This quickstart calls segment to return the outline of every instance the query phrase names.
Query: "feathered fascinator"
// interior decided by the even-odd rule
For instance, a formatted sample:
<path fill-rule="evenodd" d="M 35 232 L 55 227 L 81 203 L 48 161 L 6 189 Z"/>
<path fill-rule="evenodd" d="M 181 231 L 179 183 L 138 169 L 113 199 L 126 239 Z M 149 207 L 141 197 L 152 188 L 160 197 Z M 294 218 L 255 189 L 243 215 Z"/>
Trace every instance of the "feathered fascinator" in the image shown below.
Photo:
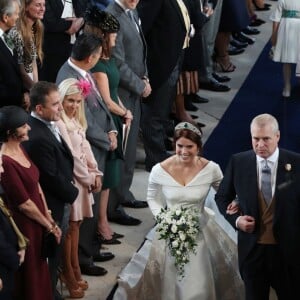
<path fill-rule="evenodd" d="M 89 7 L 88 7 L 86 11 L 84 16 L 85 24 L 93 26 L 98 28 L 107 33 L 114 33 L 119 31 L 120 25 L 117 19 L 111 14 L 107 12 L 100 10 L 97 6 L 93 5 Z"/>

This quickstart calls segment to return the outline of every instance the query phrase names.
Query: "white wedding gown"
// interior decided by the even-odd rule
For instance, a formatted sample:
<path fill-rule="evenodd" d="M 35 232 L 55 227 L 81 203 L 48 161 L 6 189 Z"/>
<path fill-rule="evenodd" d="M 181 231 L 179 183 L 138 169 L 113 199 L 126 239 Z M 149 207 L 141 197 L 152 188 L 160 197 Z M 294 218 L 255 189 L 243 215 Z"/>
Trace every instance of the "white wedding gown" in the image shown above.
<path fill-rule="evenodd" d="M 196 254 L 190 253 L 190 262 L 185 265 L 185 275 L 182 280 L 178 274 L 174 264 L 174 258 L 170 255 L 165 240 L 159 240 L 156 231 L 152 242 L 145 245 L 151 247 L 144 271 L 134 286 L 127 283 L 120 277 L 119 284 L 123 294 L 127 295 L 126 299 L 152 300 L 244 300 L 244 290 L 242 281 L 239 275 L 237 263 L 237 252 L 236 245 L 215 221 L 213 217 L 204 207 L 205 200 L 211 187 L 217 188 L 222 177 L 222 173 L 218 165 L 211 161 L 185 186 L 180 184 L 158 164 L 152 169 L 149 179 L 147 199 L 150 208 L 154 215 L 158 214 L 163 207 L 173 208 L 177 206 L 192 207 L 200 210 L 199 220 L 201 229 L 198 236 Z M 125 298 L 117 296 L 113 299 Z"/>

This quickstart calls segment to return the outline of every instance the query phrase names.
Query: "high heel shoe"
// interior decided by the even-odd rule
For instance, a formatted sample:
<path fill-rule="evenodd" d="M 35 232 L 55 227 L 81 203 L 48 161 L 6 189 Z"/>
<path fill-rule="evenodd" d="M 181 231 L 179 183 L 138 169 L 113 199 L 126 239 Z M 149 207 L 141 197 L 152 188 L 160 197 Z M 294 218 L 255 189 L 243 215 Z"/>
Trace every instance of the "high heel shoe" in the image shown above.
<path fill-rule="evenodd" d="M 215 71 L 219 72 L 223 72 L 227 73 L 230 72 L 234 72 L 236 68 L 236 66 L 231 63 L 230 60 L 229 60 L 227 64 L 223 62 L 221 62 L 222 58 L 226 58 L 226 56 L 222 56 L 224 57 L 217 57 L 214 63 L 214 67 Z"/>
<path fill-rule="evenodd" d="M 70 287 L 66 279 L 62 273 L 60 273 L 59 276 L 60 285 L 61 289 L 61 295 L 62 293 L 63 285 L 64 283 L 69 292 L 69 298 L 83 298 L 84 296 L 84 292 L 82 288 L 81 288 L 78 283 L 78 287 L 77 289 Z"/>
<path fill-rule="evenodd" d="M 79 286 L 83 291 L 87 290 L 89 286 L 87 281 L 82 279 L 79 281 L 77 281 L 77 282 Z"/>

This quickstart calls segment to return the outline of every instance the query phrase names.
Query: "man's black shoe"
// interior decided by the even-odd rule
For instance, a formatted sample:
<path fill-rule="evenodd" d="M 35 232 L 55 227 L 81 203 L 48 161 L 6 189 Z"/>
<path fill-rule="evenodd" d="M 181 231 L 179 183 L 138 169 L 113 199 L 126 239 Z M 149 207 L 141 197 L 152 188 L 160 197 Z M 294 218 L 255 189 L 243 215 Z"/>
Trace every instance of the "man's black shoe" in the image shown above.
<path fill-rule="evenodd" d="M 236 32 L 238 33 L 233 33 L 233 35 L 234 39 L 235 39 L 242 42 L 247 42 L 250 46 L 250 44 L 254 44 L 255 42 L 255 38 L 253 38 L 249 37 L 242 32 Z"/>
<path fill-rule="evenodd" d="M 222 83 L 227 82 L 231 80 L 231 78 L 227 76 L 220 75 L 216 73 L 212 73 L 213 78 L 219 82 L 220 83 Z"/>
<path fill-rule="evenodd" d="M 60 293 L 56 290 L 55 291 L 54 300 L 64 300 L 64 299 Z"/>
<path fill-rule="evenodd" d="M 214 91 L 221 92 L 225 92 L 230 90 L 230 87 L 226 85 L 222 84 L 215 80 L 211 80 L 208 82 L 203 82 L 199 83 L 201 89 L 209 90 Z"/>
<path fill-rule="evenodd" d="M 185 95 L 185 98 L 187 98 L 187 100 L 195 103 L 207 103 L 210 101 L 207 99 L 202 97 L 197 94 L 188 94 L 190 95 Z"/>
<path fill-rule="evenodd" d="M 248 43 L 246 42 L 241 42 L 237 40 L 233 39 L 230 41 L 230 45 L 231 45 L 237 48 L 238 49 L 246 48 L 248 45 Z"/>
<path fill-rule="evenodd" d="M 256 19 L 254 20 L 248 25 L 252 27 L 256 27 L 261 26 L 261 25 L 266 23 L 264 20 L 260 19 Z"/>
<path fill-rule="evenodd" d="M 80 265 L 81 273 L 85 275 L 92 276 L 102 276 L 106 274 L 107 274 L 107 270 L 101 267 L 94 265 Z"/>
<path fill-rule="evenodd" d="M 191 103 L 193 102 L 189 101 L 186 97 L 184 101 L 184 106 L 186 110 L 191 111 L 197 111 L 198 109 L 199 108 Z"/>
<path fill-rule="evenodd" d="M 148 203 L 146 201 L 134 200 L 132 201 L 124 202 L 120 203 L 125 207 L 134 208 L 144 208 L 148 207 Z"/>
<path fill-rule="evenodd" d="M 243 33 L 247 35 L 256 35 L 260 33 L 260 31 L 258 29 L 250 27 L 251 26 L 247 26 L 246 28 L 242 30 Z"/>
<path fill-rule="evenodd" d="M 100 253 L 94 256 L 93 257 L 93 261 L 96 262 L 103 262 L 111 260 L 116 256 L 110 252 L 100 252 Z"/>
<path fill-rule="evenodd" d="M 126 214 L 123 214 L 117 217 L 109 218 L 109 221 L 116 223 L 121 225 L 134 226 L 141 224 L 142 222 L 141 220 L 137 219 Z"/>
<path fill-rule="evenodd" d="M 243 48 L 237 48 L 231 45 L 229 45 L 228 50 L 228 54 L 231 55 L 238 55 L 244 52 L 246 50 Z"/>

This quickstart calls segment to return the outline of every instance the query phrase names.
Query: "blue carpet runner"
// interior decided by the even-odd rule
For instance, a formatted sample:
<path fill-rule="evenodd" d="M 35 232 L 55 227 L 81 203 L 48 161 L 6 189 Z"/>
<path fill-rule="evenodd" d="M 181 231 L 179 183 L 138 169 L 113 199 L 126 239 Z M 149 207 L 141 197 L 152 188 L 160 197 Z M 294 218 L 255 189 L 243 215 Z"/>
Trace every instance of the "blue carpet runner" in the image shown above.
<path fill-rule="evenodd" d="M 284 100 L 281 95 L 283 83 L 282 78 L 282 64 L 272 62 L 268 56 L 270 45 L 267 44 L 260 55 L 247 77 L 245 81 L 221 119 L 219 123 L 210 136 L 204 146 L 204 157 L 219 164 L 224 172 L 229 159 L 232 154 L 247 150 L 251 148 L 250 124 L 252 119 L 257 115 L 263 113 L 269 113 L 276 117 L 279 123 L 281 135 L 279 146 L 296 152 L 300 152 L 300 98 L 299 91 L 292 89 L 292 96 L 290 100 Z M 292 85 L 296 86 L 296 80 L 294 77 Z M 292 76 L 293 78 L 295 73 L 293 68 Z"/>

